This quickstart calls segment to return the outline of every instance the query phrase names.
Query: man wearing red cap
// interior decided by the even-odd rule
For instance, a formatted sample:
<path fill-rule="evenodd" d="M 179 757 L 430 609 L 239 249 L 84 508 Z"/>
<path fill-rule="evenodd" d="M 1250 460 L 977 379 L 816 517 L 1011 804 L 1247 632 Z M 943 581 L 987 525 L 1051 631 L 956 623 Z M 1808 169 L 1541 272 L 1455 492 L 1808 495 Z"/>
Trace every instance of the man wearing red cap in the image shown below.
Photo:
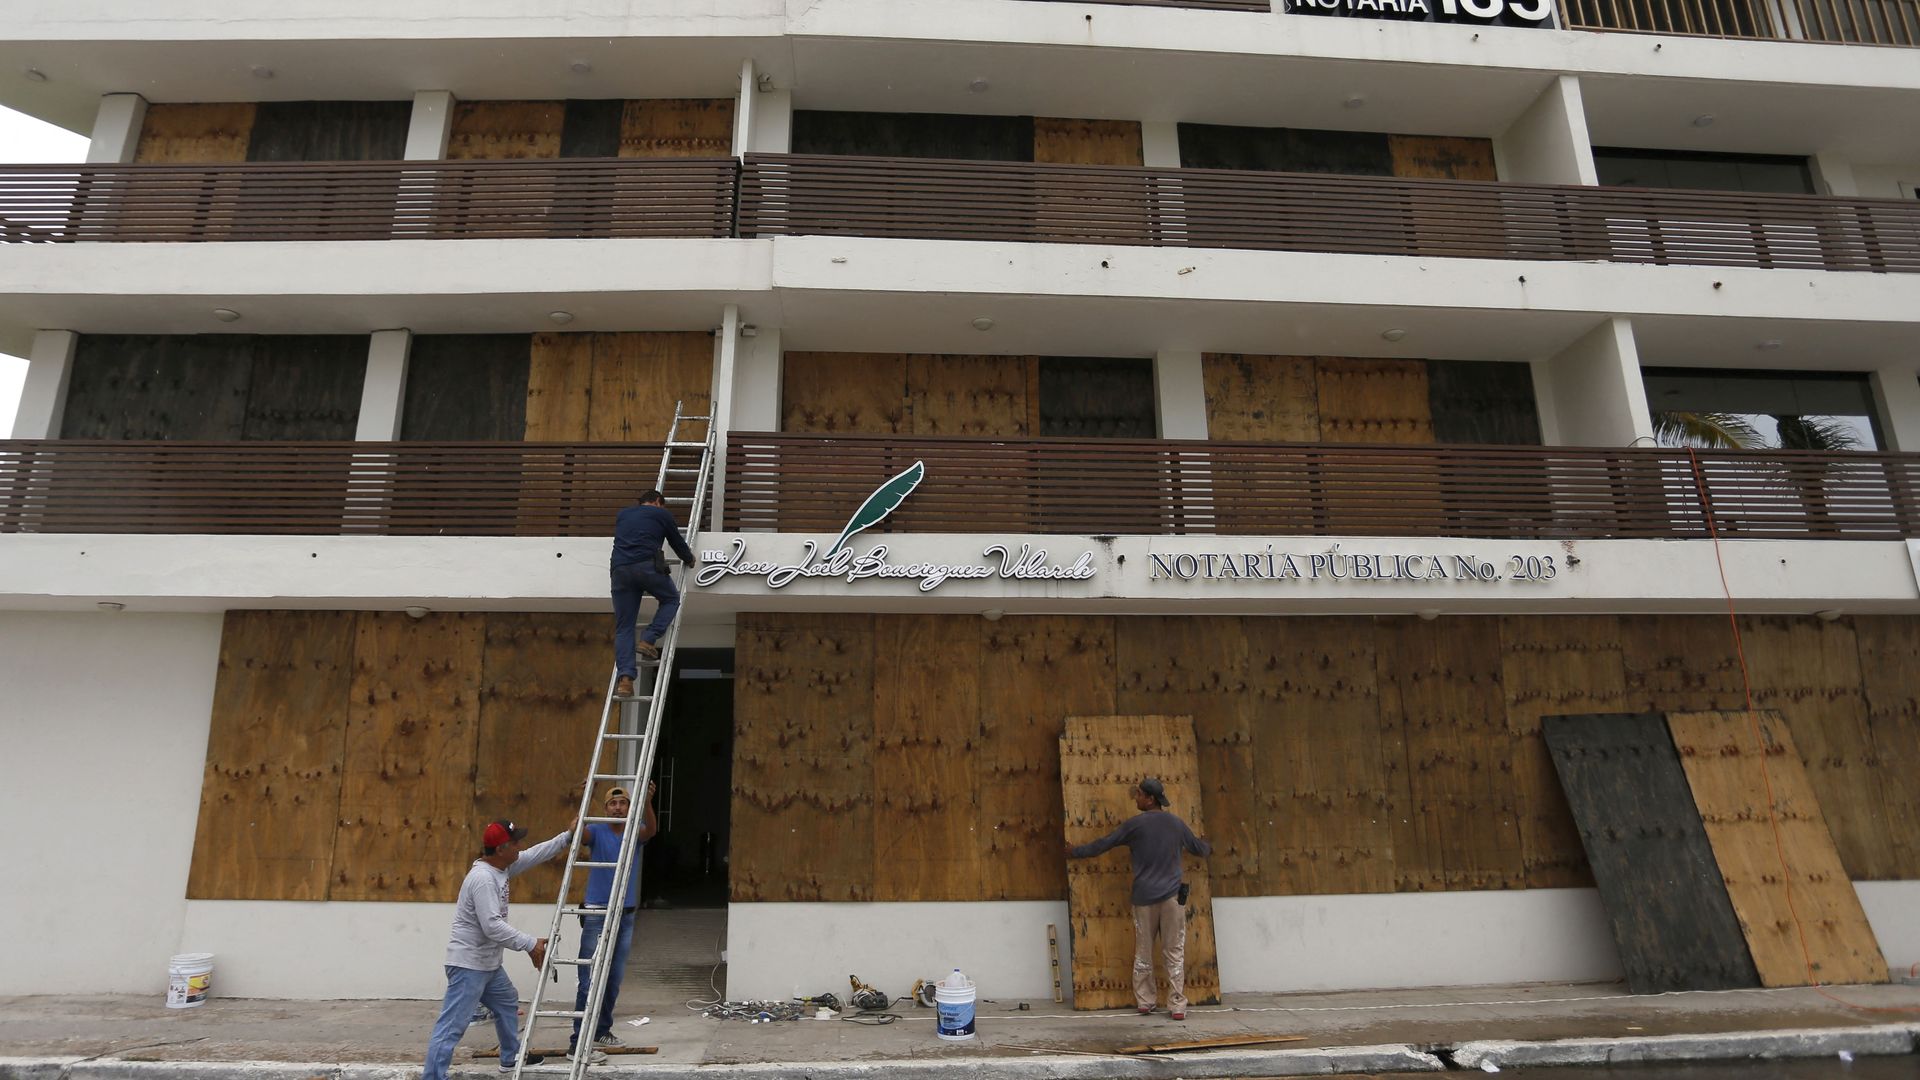
<path fill-rule="evenodd" d="M 462 884 L 452 924 L 446 959 L 447 990 L 428 1048 L 422 1080 L 445 1080 L 455 1047 L 466 1030 L 476 1003 L 484 1002 L 492 1011 L 498 1039 L 502 1071 L 511 1071 L 519 1049 L 517 1022 L 519 994 L 502 967 L 503 949 L 528 952 L 536 969 L 543 963 L 547 940 L 519 932 L 507 920 L 510 879 L 566 850 L 576 829 L 569 829 L 547 841 L 523 850 L 519 846 L 527 830 L 505 819 L 490 822 L 483 831 L 483 856 L 474 862 Z M 528 1054 L 529 1065 L 545 1060 L 539 1055 Z"/>

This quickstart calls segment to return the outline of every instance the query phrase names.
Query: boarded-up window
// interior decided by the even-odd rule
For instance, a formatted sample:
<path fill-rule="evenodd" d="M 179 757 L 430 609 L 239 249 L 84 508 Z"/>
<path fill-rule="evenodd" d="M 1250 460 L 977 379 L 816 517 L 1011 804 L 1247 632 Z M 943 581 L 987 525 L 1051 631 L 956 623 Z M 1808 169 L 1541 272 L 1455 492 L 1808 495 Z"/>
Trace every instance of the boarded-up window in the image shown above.
<path fill-rule="evenodd" d="M 1542 441 L 1530 366 L 1522 363 L 1443 360 L 1428 361 L 1428 390 L 1435 442 L 1446 443 L 1537 445 Z"/>
<path fill-rule="evenodd" d="M 1039 361 L 1039 435 L 1090 438 L 1154 438 L 1157 433 L 1152 359 L 1142 358 L 1042 357 Z"/>
<path fill-rule="evenodd" d="M 1389 176 L 1395 172 L 1387 135 L 1381 133 L 1281 128 L 1270 128 L 1181 123 L 1178 127 L 1182 167 Z"/>
<path fill-rule="evenodd" d="M 333 161 L 386 161 L 403 159 L 411 111 L 410 102 L 312 101 L 304 102 L 268 102 L 258 105 L 246 159 L 257 162 Z"/>
<path fill-rule="evenodd" d="M 356 431 L 368 341 L 357 335 L 83 335 L 77 347 L 61 431 L 64 437 L 150 440 L 352 440 Z"/>
<path fill-rule="evenodd" d="M 569 100 L 565 102 L 565 112 L 559 151 L 560 157 L 615 157 L 619 155 L 622 117 L 625 102 L 619 99 Z"/>
<path fill-rule="evenodd" d="M 1034 124 L 1032 116 L 1009 117 L 911 113 L 878 113 L 800 110 L 793 113 L 792 152 L 799 154 L 826 154 L 1029 162 L 1034 159 Z"/>
<path fill-rule="evenodd" d="M 531 335 L 424 335 L 412 339 L 402 421 L 402 439 L 429 441 L 519 441 L 525 433 Z"/>

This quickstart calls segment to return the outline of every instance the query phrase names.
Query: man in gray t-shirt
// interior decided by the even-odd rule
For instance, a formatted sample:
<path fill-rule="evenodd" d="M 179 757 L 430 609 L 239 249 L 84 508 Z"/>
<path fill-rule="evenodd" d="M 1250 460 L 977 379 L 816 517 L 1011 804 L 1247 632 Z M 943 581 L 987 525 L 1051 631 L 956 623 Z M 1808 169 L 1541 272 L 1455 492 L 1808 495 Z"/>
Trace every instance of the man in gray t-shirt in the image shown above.
<path fill-rule="evenodd" d="M 1131 892 L 1136 938 L 1133 975 L 1138 1013 L 1152 1014 L 1158 1001 L 1153 974 L 1153 943 L 1156 933 L 1160 936 L 1169 982 L 1168 1007 L 1173 1020 L 1184 1020 L 1187 1004 L 1184 992 L 1185 909 L 1182 903 L 1182 851 L 1204 856 L 1211 853 L 1210 843 L 1194 834 L 1184 821 L 1167 811 L 1168 802 L 1161 781 L 1148 776 L 1130 790 L 1140 812 L 1106 836 L 1085 845 L 1066 845 L 1068 858 L 1089 858 L 1123 845 L 1129 849 L 1134 879 Z"/>
<path fill-rule="evenodd" d="M 458 896 L 445 959 L 447 990 L 428 1048 L 422 1080 L 445 1080 L 454 1049 L 467 1028 L 476 1004 L 484 1001 L 492 1011 L 498 1037 L 502 1071 L 511 1071 L 520 1046 L 517 1030 L 518 992 L 502 967 L 504 950 L 529 952 L 536 969 L 542 964 L 548 941 L 517 930 L 507 920 L 510 879 L 566 850 L 574 828 L 524 850 L 519 846 L 528 831 L 508 820 L 497 820 L 484 827 L 482 857 L 472 864 Z M 529 1053 L 529 1065 L 545 1059 Z"/>

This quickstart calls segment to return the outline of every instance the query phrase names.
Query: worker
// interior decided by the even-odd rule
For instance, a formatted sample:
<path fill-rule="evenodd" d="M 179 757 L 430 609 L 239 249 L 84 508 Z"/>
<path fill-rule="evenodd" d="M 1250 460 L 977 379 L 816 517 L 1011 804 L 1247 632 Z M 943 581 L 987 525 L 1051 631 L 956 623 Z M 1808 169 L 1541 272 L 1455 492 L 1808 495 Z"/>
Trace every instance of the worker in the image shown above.
<path fill-rule="evenodd" d="M 654 661 L 660 657 L 657 642 L 665 635 L 680 606 L 680 595 L 668 571 L 663 549 L 668 544 L 688 568 L 698 563 L 682 535 L 659 490 L 647 490 L 635 505 L 622 509 L 617 516 L 610 565 L 611 592 L 615 618 L 616 696 L 631 697 L 637 672 L 635 624 L 643 596 L 652 596 L 660 603 L 654 617 L 639 637 L 638 654 Z"/>
<path fill-rule="evenodd" d="M 1166 810 L 1169 804 L 1161 780 L 1147 776 L 1129 790 L 1139 812 L 1106 836 L 1086 844 L 1064 846 L 1068 858 L 1090 858 L 1118 846 L 1128 847 L 1132 866 L 1131 900 L 1135 932 L 1133 978 L 1138 1014 L 1152 1014 L 1158 1005 L 1153 966 L 1153 945 L 1156 934 L 1161 942 L 1169 986 L 1167 1006 L 1172 1019 L 1183 1022 L 1188 1004 L 1184 992 L 1184 956 L 1186 921 L 1182 851 L 1205 857 L 1212 852 L 1209 842 L 1195 835 L 1184 821 Z"/>
<path fill-rule="evenodd" d="M 582 1018 L 574 1018 L 569 1056 L 587 1052 L 595 1064 L 605 1056 L 591 1049 L 592 1045 L 622 1045 L 612 1026 L 613 1014 L 631 948 L 638 903 L 640 849 L 659 831 L 654 803 L 655 785 L 649 781 L 642 822 L 634 835 L 636 851 L 623 902 L 618 907 L 620 914 L 601 1007 L 591 1041 L 583 1051 L 581 1042 Z M 611 863 L 617 860 L 626 824 L 594 823 L 585 824 L 580 840 L 587 861 Z M 613 867 L 590 868 L 583 907 L 611 909 Z M 579 958 L 584 961 L 593 958 L 608 915 L 582 914 Z M 625 788 L 613 787 L 604 800 L 608 817 L 624 819 L 630 814 L 631 801 Z M 584 963 L 579 968 L 575 1012 L 586 1010 L 591 971 Z"/>

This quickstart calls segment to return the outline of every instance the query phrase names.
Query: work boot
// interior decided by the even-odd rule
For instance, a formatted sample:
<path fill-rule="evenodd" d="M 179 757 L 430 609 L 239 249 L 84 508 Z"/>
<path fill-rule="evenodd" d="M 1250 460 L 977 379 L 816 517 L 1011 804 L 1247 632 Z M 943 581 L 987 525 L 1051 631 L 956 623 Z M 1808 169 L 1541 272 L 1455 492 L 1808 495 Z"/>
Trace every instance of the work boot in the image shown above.
<path fill-rule="evenodd" d="M 632 697 L 634 693 L 634 685 L 632 677 L 622 676 L 617 679 L 614 689 L 614 696 L 619 697 Z"/>
<path fill-rule="evenodd" d="M 636 643 L 636 649 L 639 656 L 642 660 L 655 662 L 659 661 L 661 654 L 659 647 L 654 643 L 641 640 Z"/>

